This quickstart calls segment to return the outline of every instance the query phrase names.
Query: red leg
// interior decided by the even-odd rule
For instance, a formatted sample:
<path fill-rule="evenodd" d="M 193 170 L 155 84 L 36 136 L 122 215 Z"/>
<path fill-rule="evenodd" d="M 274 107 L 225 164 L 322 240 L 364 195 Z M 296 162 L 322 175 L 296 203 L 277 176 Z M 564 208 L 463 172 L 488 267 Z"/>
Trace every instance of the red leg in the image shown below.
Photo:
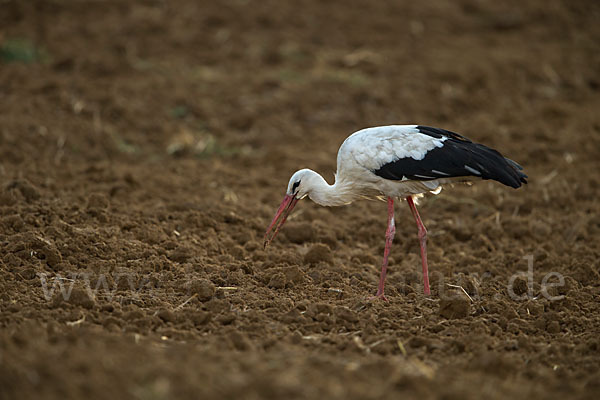
<path fill-rule="evenodd" d="M 395 233 L 394 208 L 394 200 L 392 197 L 388 197 L 388 226 L 386 232 L 386 238 L 384 254 L 382 266 L 378 288 L 377 293 L 374 297 L 384 299 L 382 300 L 388 301 L 384 294 L 384 286 L 387 273 L 388 258 L 389 256 L 390 250 Z"/>
<path fill-rule="evenodd" d="M 412 196 L 408 196 L 406 199 L 414 217 L 417 224 L 418 230 L 418 235 L 420 244 L 422 263 L 424 290 L 425 295 L 429 295 L 430 293 L 429 279 L 428 274 L 427 253 L 426 248 L 427 230 L 423 224 L 419 214 L 413 200 Z"/>

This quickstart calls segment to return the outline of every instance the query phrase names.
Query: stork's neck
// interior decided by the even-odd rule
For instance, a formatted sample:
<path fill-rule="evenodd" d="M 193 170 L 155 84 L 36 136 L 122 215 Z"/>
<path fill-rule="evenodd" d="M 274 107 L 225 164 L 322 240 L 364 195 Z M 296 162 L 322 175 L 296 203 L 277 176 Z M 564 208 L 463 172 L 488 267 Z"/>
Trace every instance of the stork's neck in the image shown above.
<path fill-rule="evenodd" d="M 311 179 L 311 188 L 309 192 L 309 198 L 318 204 L 324 206 L 339 206 L 351 203 L 356 197 L 352 191 L 350 186 L 345 184 L 344 180 L 338 181 L 336 178 L 336 182 L 332 185 L 329 185 L 321 175 L 315 172 Z"/>

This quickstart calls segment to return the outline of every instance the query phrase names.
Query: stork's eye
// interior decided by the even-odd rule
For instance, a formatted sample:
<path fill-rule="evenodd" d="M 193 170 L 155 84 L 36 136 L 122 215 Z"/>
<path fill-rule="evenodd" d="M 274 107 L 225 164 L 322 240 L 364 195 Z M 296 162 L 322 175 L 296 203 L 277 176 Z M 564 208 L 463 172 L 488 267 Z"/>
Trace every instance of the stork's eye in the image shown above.
<path fill-rule="evenodd" d="M 296 190 L 300 184 L 301 181 L 298 181 L 294 182 L 294 183 L 292 187 L 292 193 L 295 193 L 296 191 Z"/>

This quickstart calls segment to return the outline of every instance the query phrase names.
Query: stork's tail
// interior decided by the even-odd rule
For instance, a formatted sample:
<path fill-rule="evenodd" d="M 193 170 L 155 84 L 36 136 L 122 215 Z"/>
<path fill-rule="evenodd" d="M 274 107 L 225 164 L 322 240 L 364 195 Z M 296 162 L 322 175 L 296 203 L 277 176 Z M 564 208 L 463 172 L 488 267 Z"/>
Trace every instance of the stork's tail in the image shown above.
<path fill-rule="evenodd" d="M 515 179 L 515 185 L 508 185 L 517 188 L 521 186 L 521 183 L 528 184 L 527 180 L 528 176 L 524 173 L 521 171 L 523 171 L 523 167 L 519 164 L 513 160 L 505 157 L 505 159 L 508 164 L 513 170 L 518 180 Z"/>
<path fill-rule="evenodd" d="M 518 188 L 527 183 L 527 175 L 522 172 L 523 168 L 517 162 L 505 157 L 496 150 L 480 144 L 469 142 L 471 143 L 458 143 L 467 154 L 464 159 L 467 166 L 472 165 L 471 169 L 475 169 L 480 172 L 479 177 L 483 179 L 489 179 L 497 181 L 503 184 L 514 188 Z"/>

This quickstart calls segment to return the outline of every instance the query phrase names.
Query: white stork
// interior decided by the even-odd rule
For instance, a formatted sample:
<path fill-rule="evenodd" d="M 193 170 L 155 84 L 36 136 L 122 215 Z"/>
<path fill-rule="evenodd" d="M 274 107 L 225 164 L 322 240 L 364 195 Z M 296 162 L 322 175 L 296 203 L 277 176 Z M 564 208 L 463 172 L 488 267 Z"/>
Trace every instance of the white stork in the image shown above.
<path fill-rule="evenodd" d="M 387 198 L 388 210 L 388 221 L 384 254 L 378 289 L 375 297 L 385 299 L 384 286 L 390 249 L 395 232 L 394 211 L 394 198 L 405 198 L 416 221 L 421 252 L 424 287 L 424 294 L 430 294 L 426 248 L 427 231 L 416 208 L 413 198 L 427 192 L 438 194 L 444 184 L 469 181 L 475 178 L 495 180 L 505 185 L 516 188 L 527 182 L 521 166 L 512 160 L 504 157 L 498 151 L 474 142 L 456 133 L 441 129 L 417 125 L 394 125 L 363 129 L 352 134 L 342 143 L 337 156 L 337 168 L 334 185 L 329 185 L 321 175 L 309 169 L 302 169 L 294 173 L 289 181 L 286 194 L 265 234 L 265 247 L 273 240 L 297 202 L 307 196 L 321 206 L 341 206 L 363 198 Z"/>

